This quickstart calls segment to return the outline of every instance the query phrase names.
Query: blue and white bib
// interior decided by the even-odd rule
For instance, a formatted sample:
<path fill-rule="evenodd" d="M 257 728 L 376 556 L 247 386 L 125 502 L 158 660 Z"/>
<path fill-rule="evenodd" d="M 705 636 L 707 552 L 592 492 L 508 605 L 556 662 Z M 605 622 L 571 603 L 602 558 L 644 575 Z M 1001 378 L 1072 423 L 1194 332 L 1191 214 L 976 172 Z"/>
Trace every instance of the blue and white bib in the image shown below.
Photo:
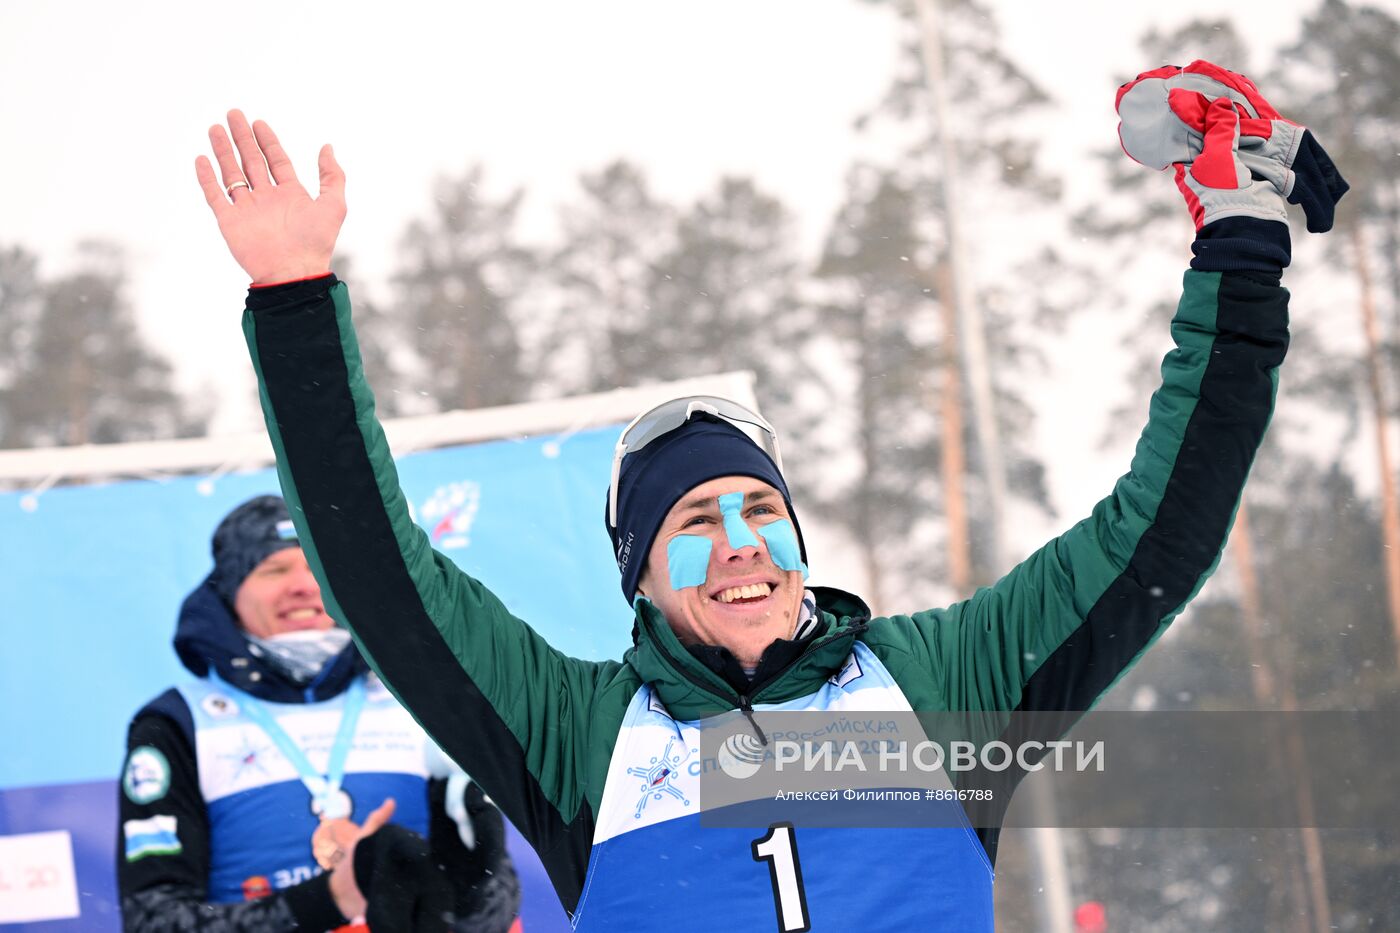
<path fill-rule="evenodd" d="M 674 720 L 647 685 L 631 700 L 613 753 L 596 826 L 587 876 L 573 920 L 578 931 L 666 929 L 672 933 L 716 930 L 920 930 L 989 933 L 993 930 L 993 871 L 972 828 L 717 828 L 700 825 L 700 723 Z M 858 642 L 845 666 L 814 693 L 782 704 L 758 705 L 755 710 L 910 711 L 910 704 L 885 667 L 865 645 Z"/>
<path fill-rule="evenodd" d="M 247 695 L 221 682 L 203 680 L 179 687 L 193 717 L 200 789 L 207 806 L 210 836 L 209 901 L 219 903 L 239 901 L 305 881 L 322 871 L 312 857 L 310 839 L 318 824 L 310 795 L 295 767 L 246 711 Z M 365 700 L 346 762 L 343 792 L 348 795 L 354 822 L 361 822 L 388 796 L 398 803 L 393 822 L 426 836 L 428 825 L 428 739 L 377 678 L 367 679 Z M 326 768 L 348 694 L 312 704 L 282 704 L 259 701 L 316 768 Z"/>

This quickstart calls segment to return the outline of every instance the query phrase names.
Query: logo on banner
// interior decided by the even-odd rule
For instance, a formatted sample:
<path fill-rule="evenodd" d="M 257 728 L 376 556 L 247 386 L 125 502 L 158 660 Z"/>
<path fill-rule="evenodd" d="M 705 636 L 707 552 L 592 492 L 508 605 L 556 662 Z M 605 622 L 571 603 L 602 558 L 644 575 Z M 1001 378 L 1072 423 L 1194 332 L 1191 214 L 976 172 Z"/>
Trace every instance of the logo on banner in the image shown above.
<path fill-rule="evenodd" d="M 53 929 L 47 925 L 24 926 L 30 922 L 81 918 L 89 912 L 80 908 L 72 834 L 67 829 L 30 833 L 0 835 L 0 929 Z M 68 924 L 64 928 L 92 928 L 92 923 Z M 78 822 L 77 814 L 66 817 L 68 822 Z M 110 847 L 105 854 L 110 859 Z"/>
<path fill-rule="evenodd" d="M 473 481 L 461 481 L 439 486 L 422 506 L 422 512 L 425 525 L 430 529 L 430 537 L 434 546 L 448 549 L 469 547 L 470 543 L 469 534 L 479 508 L 481 493 L 480 485 Z"/>
<path fill-rule="evenodd" d="M 123 790 L 129 800 L 140 805 L 148 804 L 160 799 L 167 793 L 170 783 L 170 770 L 167 759 L 159 750 L 151 746 L 140 746 L 133 750 L 128 758 L 122 781 Z"/>

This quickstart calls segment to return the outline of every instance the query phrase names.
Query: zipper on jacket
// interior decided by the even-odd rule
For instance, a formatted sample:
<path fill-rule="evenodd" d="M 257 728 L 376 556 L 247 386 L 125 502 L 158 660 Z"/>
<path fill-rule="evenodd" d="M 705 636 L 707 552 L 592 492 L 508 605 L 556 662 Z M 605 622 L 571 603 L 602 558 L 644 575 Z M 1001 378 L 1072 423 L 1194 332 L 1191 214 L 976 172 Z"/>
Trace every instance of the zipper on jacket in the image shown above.
<path fill-rule="evenodd" d="M 866 620 L 858 620 L 853 622 L 849 628 L 835 632 L 824 638 L 817 638 L 799 655 L 760 684 L 751 684 L 747 693 L 735 693 L 729 696 L 716 691 L 712 685 L 695 676 L 673 656 L 660 640 L 654 642 L 657 649 L 673 669 L 692 684 L 713 696 L 726 702 L 738 701 L 738 707 L 750 724 L 762 744 L 767 746 L 768 739 L 756 721 L 750 697 L 781 678 L 812 651 L 847 636 L 857 636 L 869 628 Z"/>
<path fill-rule="evenodd" d="M 739 694 L 740 710 L 748 720 L 761 744 L 767 746 L 768 740 L 756 720 L 750 696 L 758 693 L 767 686 L 779 680 L 811 652 L 849 635 L 854 637 L 869 627 L 863 622 L 857 621 L 849 628 L 835 632 L 824 638 L 816 638 L 800 653 L 786 665 L 758 684 L 751 683 L 747 692 Z"/>
<path fill-rule="evenodd" d="M 739 698 L 737 694 L 725 694 L 718 691 L 714 685 L 707 682 L 694 675 L 673 656 L 660 640 L 654 640 L 654 645 L 672 669 L 693 685 L 709 695 L 726 703 L 730 703 Z"/>
<path fill-rule="evenodd" d="M 853 621 L 849 628 L 832 633 L 827 636 L 814 639 L 807 648 L 786 665 L 765 679 L 762 683 L 750 684 L 748 693 L 755 696 L 768 686 L 776 682 L 784 676 L 810 653 L 846 636 L 850 636 L 854 639 L 869 628 L 865 621 Z"/>
<path fill-rule="evenodd" d="M 752 727 L 757 737 L 764 746 L 768 745 L 768 740 L 765 734 L 760 727 L 756 720 L 750 699 L 746 694 L 739 694 L 740 709 Z"/>
<path fill-rule="evenodd" d="M 866 630 L 868 626 L 864 621 L 855 621 L 849 628 L 835 632 L 825 638 L 815 638 L 807 647 L 791 661 L 760 684 L 750 684 L 748 694 L 740 694 L 740 709 L 750 723 L 761 743 L 766 746 L 768 741 L 756 720 L 749 695 L 756 695 L 766 687 L 776 682 L 781 678 L 811 652 L 832 643 L 836 640 L 849 636 L 853 638 Z"/>
<path fill-rule="evenodd" d="M 658 640 L 653 643 L 670 666 L 685 679 L 706 692 L 728 704 L 732 704 L 734 700 L 738 700 L 738 707 L 747 719 L 762 744 L 766 746 L 768 741 L 766 736 L 757 723 L 749 697 L 745 694 L 735 693 L 728 696 L 716 691 L 713 686 L 694 675 L 672 655 L 663 643 Z"/>

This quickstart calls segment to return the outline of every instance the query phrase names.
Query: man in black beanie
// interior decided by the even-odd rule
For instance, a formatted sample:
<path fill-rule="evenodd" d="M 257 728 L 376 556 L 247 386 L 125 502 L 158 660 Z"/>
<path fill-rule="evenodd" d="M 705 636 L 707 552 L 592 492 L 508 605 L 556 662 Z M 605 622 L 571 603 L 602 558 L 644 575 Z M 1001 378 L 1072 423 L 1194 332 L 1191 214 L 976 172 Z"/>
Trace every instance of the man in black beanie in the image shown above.
<path fill-rule="evenodd" d="M 633 645 L 619 661 L 565 657 L 509 611 L 487 587 L 436 553 L 409 513 L 364 374 L 346 287 L 329 270 L 345 209 L 345 177 L 328 145 L 320 155 L 320 197 L 308 195 L 271 128 L 234 111 L 209 133 L 219 173 L 201 156 L 196 175 L 231 253 L 252 279 L 242 321 L 284 490 L 317 573 L 374 667 L 446 752 L 479 780 L 537 849 L 576 930 L 713 929 L 978 931 L 991 932 L 998 820 L 873 828 L 842 806 L 835 821 L 762 819 L 760 825 L 701 823 L 701 777 L 741 758 L 701 760 L 701 722 L 738 711 L 752 728 L 733 749 L 761 761 L 767 739 L 755 712 L 822 711 L 963 713 L 997 725 L 1019 711 L 1052 711 L 1035 742 L 1056 740 L 1154 643 L 1214 570 L 1273 406 L 1276 379 L 1288 342 L 1288 297 L 1279 280 L 1289 257 L 1288 203 L 1303 206 L 1311 229 L 1326 230 L 1345 183 L 1302 127 L 1278 117 L 1249 80 L 1206 62 L 1147 72 L 1118 91 L 1123 148 L 1149 165 L 1172 165 L 1197 231 L 1159 387 L 1130 470 L 1084 520 L 1035 551 L 994 585 L 950 606 L 876 618 L 856 596 L 806 585 L 806 560 L 772 430 L 757 415 L 723 399 L 682 398 L 645 414 L 625 430 L 615 455 L 606 516 L 626 598 L 634 607 Z M 1041 759 L 1019 755 L 1005 773 L 958 775 L 954 802 L 994 789 L 1003 812 L 1014 784 Z"/>
<path fill-rule="evenodd" d="M 775 431 L 762 417 L 729 400 L 706 397 L 675 399 L 640 415 L 623 433 L 615 452 L 615 473 L 609 492 L 607 523 L 617 556 L 623 592 L 630 602 L 642 597 L 654 604 L 686 648 L 741 693 L 790 660 L 794 649 L 816 634 L 815 599 L 804 588 L 806 551 L 781 466 Z"/>
<path fill-rule="evenodd" d="M 177 654 L 196 679 L 168 691 L 142 709 L 131 724 L 120 798 L 119 881 L 126 930 L 330 930 L 363 916 L 375 931 L 507 931 L 518 909 L 518 885 L 504 845 L 504 821 L 477 785 L 449 763 L 370 672 L 345 631 L 328 615 L 282 498 L 262 495 L 238 506 L 223 519 L 212 537 L 213 569 L 181 608 L 175 640 Z"/>

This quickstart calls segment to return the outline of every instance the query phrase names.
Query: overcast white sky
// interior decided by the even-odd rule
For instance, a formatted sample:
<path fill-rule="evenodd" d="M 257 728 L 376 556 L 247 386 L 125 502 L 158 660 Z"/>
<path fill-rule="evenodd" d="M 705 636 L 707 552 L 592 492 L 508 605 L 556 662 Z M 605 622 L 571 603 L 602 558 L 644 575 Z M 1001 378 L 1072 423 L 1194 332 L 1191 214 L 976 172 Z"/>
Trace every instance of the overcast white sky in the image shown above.
<path fill-rule="evenodd" d="M 0 244 L 22 244 L 41 255 L 47 273 L 62 270 L 77 239 L 96 235 L 124 241 L 133 256 L 132 300 L 150 337 L 177 361 L 182 384 L 215 386 L 231 398 L 215 428 L 253 428 L 249 373 L 236 324 L 247 279 L 229 259 L 193 178 L 192 159 L 206 148 L 205 129 L 235 105 L 276 127 L 303 177 L 314 179 L 314 153 L 330 140 L 348 173 L 350 212 L 341 242 L 370 282 L 389 271 L 404 220 L 425 210 L 433 175 L 482 161 L 492 186 L 528 188 L 526 233 L 547 234 L 554 205 L 570 196 L 577 173 L 623 155 L 644 165 L 661 194 L 682 200 L 705 192 L 722 172 L 750 174 L 798 212 L 804 248 L 815 250 L 840 194 L 842 178 L 856 147 L 851 118 L 877 100 L 890 76 L 895 52 L 890 11 L 853 0 L 512 0 L 504 2 L 361 4 L 248 1 L 222 8 L 190 3 L 0 0 Z M 1064 161 L 1114 138 L 1113 90 L 1119 81 L 1157 62 L 1140 62 L 1136 42 L 1144 29 L 1227 12 L 1262 51 L 1294 38 L 1313 0 L 1181 0 L 1171 3 L 993 1 L 1008 50 L 1066 108 L 1053 151 Z"/>

